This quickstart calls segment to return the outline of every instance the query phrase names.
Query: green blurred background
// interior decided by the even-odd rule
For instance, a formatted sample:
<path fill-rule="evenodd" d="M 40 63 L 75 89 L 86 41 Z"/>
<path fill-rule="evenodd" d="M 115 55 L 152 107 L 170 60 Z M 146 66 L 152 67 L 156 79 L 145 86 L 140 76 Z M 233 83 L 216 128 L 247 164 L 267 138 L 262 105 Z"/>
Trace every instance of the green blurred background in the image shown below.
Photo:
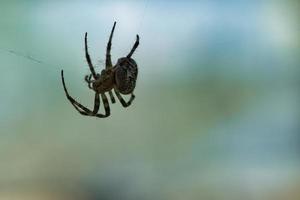
<path fill-rule="evenodd" d="M 48 199 L 109 200 L 116 199 L 217 200 L 300 199 L 300 179 L 299 94 L 300 34 L 299 15 L 300 3 L 296 0 L 266 0 L 162 1 L 154 0 L 132 1 L 0 1 L 0 57 L 1 61 L 0 90 L 0 200 Z M 140 45 L 133 57 L 139 65 L 139 74 L 136 91 L 136 98 L 132 105 L 125 109 L 119 103 L 111 104 L 112 115 L 106 119 L 91 118 L 79 115 L 65 98 L 60 77 L 60 70 L 64 68 L 66 83 L 71 94 L 88 107 L 93 107 L 93 92 L 87 88 L 84 77 L 89 71 L 84 55 L 84 33 L 89 32 L 89 51 L 98 71 L 104 67 L 105 48 L 112 25 L 116 19 L 117 25 L 113 40 L 112 57 L 114 61 L 128 53 L 134 42 L 137 32 L 141 38 Z"/>

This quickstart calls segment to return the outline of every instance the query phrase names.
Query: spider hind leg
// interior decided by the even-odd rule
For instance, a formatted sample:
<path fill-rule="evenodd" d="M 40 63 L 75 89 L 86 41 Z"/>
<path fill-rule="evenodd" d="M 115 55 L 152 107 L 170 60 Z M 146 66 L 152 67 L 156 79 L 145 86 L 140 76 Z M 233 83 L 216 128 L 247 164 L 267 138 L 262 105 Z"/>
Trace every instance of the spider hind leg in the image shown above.
<path fill-rule="evenodd" d="M 132 48 L 130 52 L 127 56 L 127 58 L 130 58 L 135 51 L 136 49 L 139 45 L 139 35 L 136 35 L 136 42 L 135 42 L 133 47 Z"/>
<path fill-rule="evenodd" d="M 131 105 L 132 101 L 135 99 L 135 95 L 132 93 L 130 98 L 128 102 L 125 101 L 121 95 L 117 90 L 114 90 L 116 94 L 116 95 L 123 107 L 127 107 Z"/>

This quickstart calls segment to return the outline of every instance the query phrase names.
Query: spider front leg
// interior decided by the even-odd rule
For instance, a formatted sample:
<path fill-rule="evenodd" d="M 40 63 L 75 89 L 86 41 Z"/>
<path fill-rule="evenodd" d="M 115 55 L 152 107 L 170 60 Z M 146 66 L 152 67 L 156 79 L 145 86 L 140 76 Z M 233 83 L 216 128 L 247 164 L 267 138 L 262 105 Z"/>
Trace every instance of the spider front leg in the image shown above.
<path fill-rule="evenodd" d="M 87 31 L 85 34 L 85 53 L 86 59 L 88 63 L 91 73 L 95 80 L 97 77 L 97 75 L 95 71 L 92 63 L 88 52 L 87 39 Z"/>
<path fill-rule="evenodd" d="M 88 112 L 88 109 L 79 103 L 72 97 L 69 94 L 66 87 L 64 79 L 63 70 L 61 70 L 61 74 L 63 86 L 65 93 L 68 99 L 75 109 L 81 114 L 85 115 L 89 115 L 90 114 L 86 112 Z M 82 110 L 78 109 L 81 108 Z M 85 111 L 82 111 L 83 109 Z"/>
<path fill-rule="evenodd" d="M 110 35 L 109 40 L 107 44 L 106 55 L 106 69 L 112 67 L 111 55 L 110 51 L 111 52 L 112 39 L 114 31 L 116 24 L 116 23 L 115 21 Z"/>
<path fill-rule="evenodd" d="M 70 96 L 67 90 L 64 79 L 63 71 L 62 69 L 61 74 L 63 86 L 66 96 L 70 102 L 73 106 L 80 114 L 88 116 L 95 116 L 101 118 L 103 118 L 108 117 L 107 112 L 105 115 L 101 114 L 97 114 L 98 110 L 99 112 L 100 104 L 100 100 L 99 95 L 97 92 L 95 95 L 94 103 L 94 107 L 93 111 L 92 111 L 79 103 L 74 98 Z M 80 110 L 81 109 L 83 110 Z"/>
<path fill-rule="evenodd" d="M 132 93 L 131 92 L 131 96 L 128 102 L 125 101 L 119 92 L 115 89 L 114 88 L 115 94 L 116 92 L 117 97 L 122 105 L 123 107 L 127 107 L 130 106 L 135 97 L 136 96 Z"/>

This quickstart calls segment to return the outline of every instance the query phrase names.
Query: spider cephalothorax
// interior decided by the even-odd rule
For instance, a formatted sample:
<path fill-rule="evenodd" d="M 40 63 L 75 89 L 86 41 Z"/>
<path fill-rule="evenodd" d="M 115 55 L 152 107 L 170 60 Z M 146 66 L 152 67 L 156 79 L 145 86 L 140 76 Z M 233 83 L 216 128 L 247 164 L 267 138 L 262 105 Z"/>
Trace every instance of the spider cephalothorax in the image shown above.
<path fill-rule="evenodd" d="M 136 36 L 136 41 L 129 54 L 125 57 L 119 58 L 115 66 L 112 65 L 110 50 L 111 52 L 111 43 L 116 23 L 116 21 L 113 26 L 107 46 L 106 57 L 106 67 L 101 72 L 101 74 L 96 73 L 95 71 L 88 52 L 87 41 L 87 32 L 85 35 L 85 53 L 86 57 L 91 73 L 90 75 L 85 76 L 85 80 L 88 84 L 88 87 L 95 91 L 94 109 L 92 110 L 89 109 L 77 102 L 74 98 L 70 96 L 67 90 L 64 79 L 63 70 L 61 72 L 62 81 L 65 93 L 68 99 L 74 107 L 79 113 L 83 115 L 94 116 L 102 118 L 110 116 L 110 109 L 108 101 L 105 93 L 108 92 L 111 99 L 112 103 L 116 103 L 112 91 L 113 90 L 121 103 L 124 107 L 128 107 L 135 98 L 133 92 L 135 88 L 138 71 L 138 67 L 134 59 L 130 58 L 138 46 L 139 44 L 139 35 Z M 105 114 L 100 114 L 98 113 L 100 106 L 100 95 L 103 101 L 105 110 Z M 122 98 L 121 94 L 127 95 L 128 94 L 132 94 L 128 102 L 127 102 Z"/>

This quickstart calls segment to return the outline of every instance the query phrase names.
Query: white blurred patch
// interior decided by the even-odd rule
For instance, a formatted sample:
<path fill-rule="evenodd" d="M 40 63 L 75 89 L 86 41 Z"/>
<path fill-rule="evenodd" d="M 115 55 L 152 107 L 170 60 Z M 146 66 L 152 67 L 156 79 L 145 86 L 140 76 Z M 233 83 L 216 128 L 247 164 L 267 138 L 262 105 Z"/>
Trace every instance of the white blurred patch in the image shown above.
<path fill-rule="evenodd" d="M 294 47 L 297 43 L 296 44 L 297 39 L 296 22 L 293 20 L 296 19 L 293 15 L 293 13 L 290 8 L 286 8 L 285 5 L 279 4 L 267 4 L 264 9 L 264 12 L 262 12 L 262 29 L 266 34 L 266 38 L 276 46 L 283 47 Z"/>

